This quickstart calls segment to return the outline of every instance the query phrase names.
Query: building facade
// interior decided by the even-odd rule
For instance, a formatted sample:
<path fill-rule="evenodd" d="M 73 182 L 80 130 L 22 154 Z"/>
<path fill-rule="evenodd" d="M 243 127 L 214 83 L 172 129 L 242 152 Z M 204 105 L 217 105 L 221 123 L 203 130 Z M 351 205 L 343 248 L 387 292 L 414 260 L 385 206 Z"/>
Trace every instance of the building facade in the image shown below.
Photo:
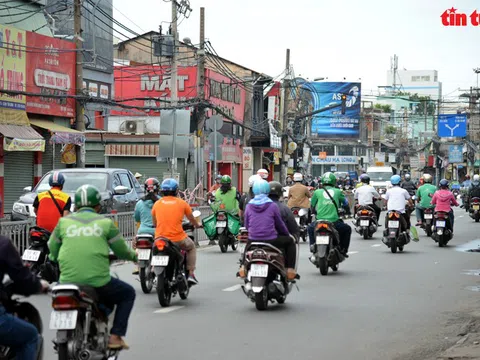
<path fill-rule="evenodd" d="M 394 78 L 394 74 L 391 70 L 387 72 L 387 85 L 394 91 L 399 91 L 413 94 L 417 94 L 420 96 L 428 96 L 433 100 L 437 100 L 442 98 L 442 84 L 438 79 L 438 70 L 397 70 Z"/>

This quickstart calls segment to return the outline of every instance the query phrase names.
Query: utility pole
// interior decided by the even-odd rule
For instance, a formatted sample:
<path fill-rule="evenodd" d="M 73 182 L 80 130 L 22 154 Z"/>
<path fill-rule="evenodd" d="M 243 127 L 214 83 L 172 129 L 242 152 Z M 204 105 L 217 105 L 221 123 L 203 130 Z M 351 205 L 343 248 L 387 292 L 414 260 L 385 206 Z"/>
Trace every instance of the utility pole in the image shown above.
<path fill-rule="evenodd" d="M 74 0 L 74 34 L 76 49 L 76 96 L 83 95 L 83 45 L 81 23 L 81 6 L 82 8 L 81 0 Z M 78 99 L 76 99 L 76 129 L 81 132 L 85 132 L 84 110 L 83 103 Z M 76 164 L 78 168 L 85 168 L 85 150 L 84 146 L 77 146 Z"/>
<path fill-rule="evenodd" d="M 173 37 L 173 52 L 172 56 L 171 77 L 171 106 L 173 107 L 177 106 L 178 99 L 177 84 L 177 73 L 178 69 L 177 62 L 177 22 L 178 18 L 177 11 L 177 0 L 172 0 L 171 2 L 172 6 L 171 10 L 172 14 L 171 34 Z M 176 109 L 173 109 L 173 125 L 172 158 L 171 170 L 173 178 L 177 171 L 176 146 Z"/>
<path fill-rule="evenodd" d="M 393 90 L 393 94 L 397 93 L 396 92 L 396 76 L 398 68 L 398 58 L 396 54 L 394 54 L 391 66 L 393 74 L 393 85 L 392 83 Z"/>
<path fill-rule="evenodd" d="M 201 6 L 200 11 L 200 48 L 197 53 L 198 54 L 197 83 L 197 90 L 199 101 L 205 101 L 205 8 Z M 197 108 L 197 114 L 198 118 L 197 127 L 197 134 L 199 142 L 197 148 L 197 162 L 196 166 L 197 172 L 197 178 L 196 180 L 197 184 L 201 182 L 203 177 L 203 153 L 202 153 L 205 143 L 205 138 L 203 130 L 205 122 L 205 108 L 203 104 L 200 104 Z"/>
<path fill-rule="evenodd" d="M 284 89 L 282 101 L 283 108 L 282 117 L 282 133 L 283 131 L 282 140 L 282 154 L 281 173 L 281 177 L 280 181 L 283 183 L 287 176 L 288 162 L 286 161 L 288 142 L 288 135 L 287 131 L 288 125 L 288 96 L 290 88 L 290 49 L 286 49 L 286 59 L 285 76 L 283 86 Z"/>

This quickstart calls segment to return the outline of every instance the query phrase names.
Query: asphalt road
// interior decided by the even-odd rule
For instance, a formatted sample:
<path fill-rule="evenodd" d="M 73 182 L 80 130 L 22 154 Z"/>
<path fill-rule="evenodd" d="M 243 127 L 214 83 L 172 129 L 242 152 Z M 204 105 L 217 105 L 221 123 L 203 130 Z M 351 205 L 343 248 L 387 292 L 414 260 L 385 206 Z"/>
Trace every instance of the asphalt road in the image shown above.
<path fill-rule="evenodd" d="M 130 323 L 127 341 L 132 348 L 120 354 L 122 360 L 154 359 L 201 360 L 242 360 L 256 356 L 264 360 L 288 358 L 309 359 L 366 359 L 370 360 L 401 359 L 424 360 L 430 355 L 446 346 L 462 321 L 464 312 L 476 306 L 479 293 L 468 289 L 477 284 L 478 277 L 466 274 L 468 270 L 479 268 L 479 254 L 458 251 L 458 246 L 480 238 L 480 227 L 461 210 L 457 211 L 455 236 L 447 248 L 440 248 L 420 230 L 420 242 L 407 244 L 404 253 L 393 254 L 380 242 L 380 232 L 376 233 L 373 240 L 364 240 L 356 233 L 352 233 L 351 256 L 341 266 L 338 272 L 323 276 L 308 260 L 309 252 L 306 244 L 301 244 L 299 292 L 294 290 L 287 299 L 286 304 L 270 306 L 266 312 L 258 312 L 239 287 L 240 281 L 236 279 L 238 253 L 221 254 L 218 246 L 199 250 L 197 277 L 201 284 L 191 290 L 189 300 L 173 299 L 171 308 L 160 308 L 155 292 L 147 296 L 141 292 L 140 283 L 133 278 L 131 264 L 115 267 L 113 271 L 137 288 L 137 299 Z M 50 311 L 50 299 L 38 296 L 32 300 L 41 310 L 47 328 Z M 52 347 L 47 344 L 45 360 L 55 359 Z M 54 333 L 46 329 L 45 335 L 48 344 Z"/>

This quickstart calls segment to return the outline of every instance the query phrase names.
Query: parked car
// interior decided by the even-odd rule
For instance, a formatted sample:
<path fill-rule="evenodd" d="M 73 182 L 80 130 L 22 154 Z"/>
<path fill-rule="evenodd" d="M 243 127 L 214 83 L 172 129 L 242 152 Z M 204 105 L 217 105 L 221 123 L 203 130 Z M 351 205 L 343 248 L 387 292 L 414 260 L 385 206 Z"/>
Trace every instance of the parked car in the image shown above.
<path fill-rule="evenodd" d="M 72 212 L 73 210 L 73 197 L 76 190 L 81 186 L 85 184 L 90 184 L 95 186 L 101 191 L 102 197 L 102 213 L 120 212 L 133 211 L 138 200 L 144 196 L 144 189 L 135 178 L 131 172 L 125 169 L 95 168 L 81 169 L 83 168 L 72 168 L 68 169 L 57 170 L 65 176 L 65 182 L 63 190 L 72 197 Z M 53 170 L 43 176 L 33 190 L 31 186 L 24 188 L 24 193 L 13 206 L 11 218 L 14 221 L 25 220 L 30 217 L 35 217 L 33 206 L 34 200 L 37 194 L 50 189 L 48 182 L 50 176 Z"/>

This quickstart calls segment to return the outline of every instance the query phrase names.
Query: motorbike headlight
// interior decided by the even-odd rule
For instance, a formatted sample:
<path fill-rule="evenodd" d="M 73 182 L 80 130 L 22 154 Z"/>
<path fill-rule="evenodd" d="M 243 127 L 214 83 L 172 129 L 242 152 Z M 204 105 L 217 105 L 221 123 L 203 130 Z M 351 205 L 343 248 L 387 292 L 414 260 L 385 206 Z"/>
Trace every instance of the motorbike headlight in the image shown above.
<path fill-rule="evenodd" d="M 29 215 L 28 210 L 27 212 L 27 208 L 24 204 L 17 202 L 13 204 L 13 211 L 20 214 L 25 215 Z"/>

